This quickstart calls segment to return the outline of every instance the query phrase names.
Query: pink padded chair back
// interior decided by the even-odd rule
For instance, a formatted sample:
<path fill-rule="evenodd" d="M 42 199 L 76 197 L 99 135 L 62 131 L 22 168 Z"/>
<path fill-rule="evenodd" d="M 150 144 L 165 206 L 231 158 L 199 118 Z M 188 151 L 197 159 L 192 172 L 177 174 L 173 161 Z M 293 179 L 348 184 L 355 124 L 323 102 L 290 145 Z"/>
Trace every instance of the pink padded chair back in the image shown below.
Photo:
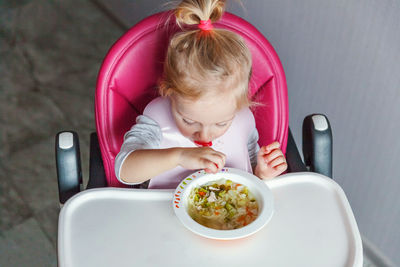
<path fill-rule="evenodd" d="M 96 126 L 108 185 L 116 187 L 126 187 L 116 179 L 114 171 L 114 160 L 120 149 L 124 135 L 135 122 L 136 116 L 142 113 L 145 107 L 157 94 L 157 82 L 162 74 L 163 62 L 170 37 L 179 30 L 172 18 L 166 23 L 170 11 L 155 14 L 141 21 L 124 34 L 112 47 L 104 60 L 99 73 L 96 91 L 95 106 Z M 288 134 L 288 109 L 287 88 L 284 72 L 279 59 L 272 46 L 258 30 L 246 21 L 232 14 L 226 12 L 218 23 L 213 24 L 217 28 L 222 28 L 230 30 L 243 36 L 252 54 L 253 66 L 252 77 L 250 83 L 250 93 L 254 100 L 264 104 L 253 111 L 260 137 L 259 144 L 263 146 L 277 139 L 282 145 L 282 149 L 285 154 Z"/>

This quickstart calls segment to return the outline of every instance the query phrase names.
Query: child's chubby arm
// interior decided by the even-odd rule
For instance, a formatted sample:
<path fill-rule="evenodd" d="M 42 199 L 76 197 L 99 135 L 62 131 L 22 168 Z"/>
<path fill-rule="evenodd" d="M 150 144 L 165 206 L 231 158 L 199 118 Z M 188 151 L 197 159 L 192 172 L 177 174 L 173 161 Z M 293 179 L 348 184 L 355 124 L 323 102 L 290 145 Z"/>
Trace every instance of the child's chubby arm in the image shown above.
<path fill-rule="evenodd" d="M 209 147 L 188 148 L 174 147 L 176 148 L 160 149 L 149 149 L 137 150 L 131 153 L 125 160 L 121 168 L 120 176 L 122 180 L 128 183 L 140 183 L 178 166 L 188 169 L 205 169 L 206 172 L 216 173 L 224 167 L 225 163 L 225 155 Z"/>
<path fill-rule="evenodd" d="M 279 142 L 274 142 L 266 146 L 261 147 L 257 155 L 257 165 L 254 172 L 256 176 L 262 179 L 270 179 L 275 177 L 279 175 L 284 172 L 287 168 L 287 163 L 285 158 L 280 148 Z"/>

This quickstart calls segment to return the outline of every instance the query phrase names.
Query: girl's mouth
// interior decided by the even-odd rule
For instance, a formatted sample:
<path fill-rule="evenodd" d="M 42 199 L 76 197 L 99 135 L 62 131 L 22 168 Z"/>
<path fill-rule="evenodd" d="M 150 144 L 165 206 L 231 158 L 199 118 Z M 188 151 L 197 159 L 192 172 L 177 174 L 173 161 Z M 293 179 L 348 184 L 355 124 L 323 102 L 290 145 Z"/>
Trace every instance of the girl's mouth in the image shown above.
<path fill-rule="evenodd" d="M 212 141 L 206 142 L 198 141 L 194 141 L 195 144 L 201 146 L 205 147 L 209 147 L 212 146 Z"/>

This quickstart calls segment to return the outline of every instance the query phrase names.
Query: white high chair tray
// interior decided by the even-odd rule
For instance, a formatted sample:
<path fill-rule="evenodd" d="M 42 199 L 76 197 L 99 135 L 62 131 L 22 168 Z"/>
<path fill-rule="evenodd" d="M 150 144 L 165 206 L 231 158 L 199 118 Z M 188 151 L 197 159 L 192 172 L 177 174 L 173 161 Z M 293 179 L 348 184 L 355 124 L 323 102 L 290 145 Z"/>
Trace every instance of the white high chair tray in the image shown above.
<path fill-rule="evenodd" d="M 59 218 L 58 241 L 58 254 L 59 266 L 181 266 L 276 266 L 317 267 L 362 266 L 362 243 L 356 222 L 346 196 L 338 184 L 329 178 L 315 173 L 295 173 L 283 175 L 266 183 L 274 194 L 275 212 L 270 222 L 262 229 L 253 235 L 245 238 L 231 241 L 212 240 L 196 235 L 184 227 L 175 215 L 171 203 L 173 196 L 173 190 L 154 190 L 109 188 L 86 190 L 71 198 L 62 208 Z"/>

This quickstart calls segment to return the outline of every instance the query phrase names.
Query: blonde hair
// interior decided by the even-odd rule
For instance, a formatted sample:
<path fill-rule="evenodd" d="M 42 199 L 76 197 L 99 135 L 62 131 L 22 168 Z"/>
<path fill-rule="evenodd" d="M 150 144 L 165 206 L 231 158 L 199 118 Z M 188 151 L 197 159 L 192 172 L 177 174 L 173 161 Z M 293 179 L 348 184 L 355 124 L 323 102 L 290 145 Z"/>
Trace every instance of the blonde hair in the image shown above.
<path fill-rule="evenodd" d="M 217 29 L 215 28 L 210 31 L 204 31 L 198 28 L 185 30 L 185 26 L 196 25 L 200 23 L 200 20 L 206 20 L 210 19 L 212 23 L 218 21 L 222 16 L 225 10 L 225 0 L 183 0 L 176 8 L 174 12 L 177 24 L 183 31 L 174 35 L 169 44 L 164 67 L 164 72 L 159 84 L 159 91 L 162 96 L 170 96 L 176 94 L 180 96 L 195 99 L 210 93 L 231 93 L 236 95 L 237 108 L 248 106 L 251 104 L 248 95 L 248 86 L 251 74 L 251 69 L 252 63 L 251 54 L 242 37 L 235 33 L 224 29 Z"/>

